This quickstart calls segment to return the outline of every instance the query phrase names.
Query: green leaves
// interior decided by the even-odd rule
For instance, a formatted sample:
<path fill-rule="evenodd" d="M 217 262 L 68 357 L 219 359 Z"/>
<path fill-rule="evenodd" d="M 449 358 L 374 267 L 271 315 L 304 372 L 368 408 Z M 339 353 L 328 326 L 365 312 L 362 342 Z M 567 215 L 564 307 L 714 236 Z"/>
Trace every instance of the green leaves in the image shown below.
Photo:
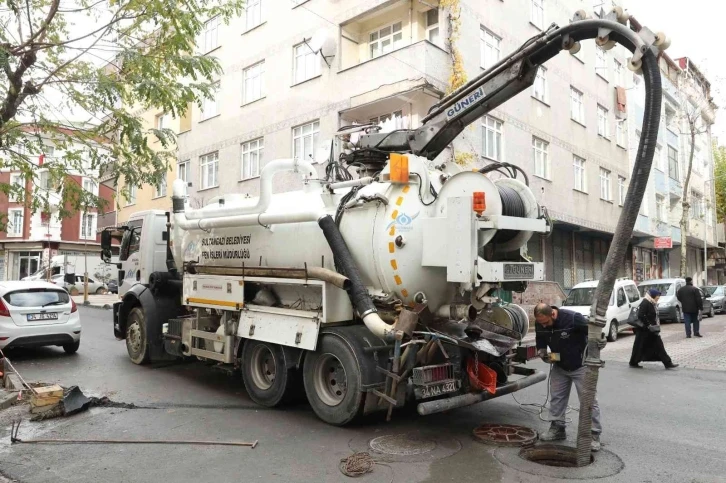
<path fill-rule="evenodd" d="M 0 9 L 0 111 L 0 167 L 22 174 L 31 189 L 30 196 L 7 184 L 0 183 L 0 192 L 21 199 L 32 211 L 55 210 L 61 217 L 93 207 L 105 210 L 113 209 L 78 184 L 78 176 L 91 177 L 98 183 L 101 174 L 129 185 L 159 184 L 175 161 L 176 139 L 172 131 L 143 123 L 144 113 L 167 113 L 178 118 L 183 116 L 192 104 L 210 97 L 222 71 L 216 59 L 195 53 L 195 41 L 203 31 L 205 20 L 218 16 L 224 24 L 242 12 L 244 0 L 75 0 L 71 2 L 56 0 L 5 0 L 8 8 Z M 38 157 L 51 149 L 57 154 L 52 162 L 39 166 Z M 39 188 L 40 178 L 53 189 Z"/>

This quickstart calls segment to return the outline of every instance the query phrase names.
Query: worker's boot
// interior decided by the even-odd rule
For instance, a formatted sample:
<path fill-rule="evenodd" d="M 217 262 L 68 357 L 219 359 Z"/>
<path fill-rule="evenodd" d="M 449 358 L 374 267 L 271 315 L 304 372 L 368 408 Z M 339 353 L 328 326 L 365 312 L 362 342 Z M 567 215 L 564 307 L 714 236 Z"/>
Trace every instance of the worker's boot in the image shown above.
<path fill-rule="evenodd" d="M 540 441 L 560 441 L 566 439 L 566 431 L 564 426 L 559 426 L 552 423 L 547 433 L 540 435 Z"/>
<path fill-rule="evenodd" d="M 601 450 L 600 434 L 598 433 L 592 433 L 591 447 L 591 451 L 593 452 L 597 452 Z"/>

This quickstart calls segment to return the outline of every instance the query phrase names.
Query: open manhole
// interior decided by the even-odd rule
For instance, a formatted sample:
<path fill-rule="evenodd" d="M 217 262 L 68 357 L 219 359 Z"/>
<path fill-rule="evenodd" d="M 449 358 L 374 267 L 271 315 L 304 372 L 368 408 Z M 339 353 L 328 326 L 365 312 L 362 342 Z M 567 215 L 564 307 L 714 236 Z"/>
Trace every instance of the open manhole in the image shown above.
<path fill-rule="evenodd" d="M 517 447 L 533 445 L 537 437 L 537 432 L 530 428 L 524 426 L 505 424 L 488 423 L 480 426 L 473 430 L 473 435 L 476 441 L 487 444 L 502 446 L 515 446 Z"/>
<path fill-rule="evenodd" d="M 387 435 L 375 438 L 369 443 L 371 449 L 379 453 L 390 455 L 407 456 L 418 455 L 430 452 L 436 448 L 436 442 L 428 438 L 424 435 L 416 433 L 403 433 L 394 435 Z"/>
<path fill-rule="evenodd" d="M 552 445 L 546 444 L 533 447 L 524 448 L 519 452 L 520 457 L 526 460 L 547 466 L 556 467 L 573 468 L 577 467 L 577 452 L 576 448 L 558 445 Z M 594 457 L 590 453 L 589 465 L 594 461 Z"/>

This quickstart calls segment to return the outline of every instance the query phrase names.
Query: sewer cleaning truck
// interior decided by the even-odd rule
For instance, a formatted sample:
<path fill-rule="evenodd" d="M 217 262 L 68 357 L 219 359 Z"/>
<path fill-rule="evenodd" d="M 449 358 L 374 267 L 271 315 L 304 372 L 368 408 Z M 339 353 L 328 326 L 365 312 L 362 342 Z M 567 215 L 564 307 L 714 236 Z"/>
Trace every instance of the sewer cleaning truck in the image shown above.
<path fill-rule="evenodd" d="M 183 180 L 173 182 L 172 211 L 139 211 L 124 225 L 102 232 L 102 258 L 110 258 L 112 238 L 120 238 L 119 287 L 121 299 L 113 308 L 115 337 L 126 342 L 129 357 L 136 365 L 169 358 L 197 358 L 241 376 L 252 401 L 271 408 L 304 393 L 319 419 L 340 426 L 370 412 L 388 412 L 414 402 L 421 415 L 462 407 L 517 391 L 544 380 L 545 374 L 524 365 L 537 354 L 534 347 L 521 344 L 530 324 L 523 308 L 501 300 L 502 291 L 524 292 L 528 282 L 543 280 L 543 264 L 529 259 L 525 247 L 530 237 L 546 235 L 552 228 L 546 209 L 539 205 L 520 166 L 496 162 L 474 171 L 462 170 L 453 162 L 440 162 L 442 154 L 467 126 L 533 84 L 539 66 L 563 50 L 579 50 L 579 39 L 598 37 L 604 48 L 611 48 L 624 22 L 622 12 L 615 10 L 606 19 L 586 20 L 580 11 L 566 28 L 554 25 L 433 106 L 418 128 L 382 133 L 374 125 L 342 127 L 333 139 L 324 175 L 305 159 L 279 159 L 267 163 L 261 171 L 259 198 L 225 193 L 198 210 L 188 208 Z M 272 194 L 272 181 L 279 173 L 298 173 L 301 190 Z M 636 50 L 629 67 L 637 72 L 645 49 Z"/>

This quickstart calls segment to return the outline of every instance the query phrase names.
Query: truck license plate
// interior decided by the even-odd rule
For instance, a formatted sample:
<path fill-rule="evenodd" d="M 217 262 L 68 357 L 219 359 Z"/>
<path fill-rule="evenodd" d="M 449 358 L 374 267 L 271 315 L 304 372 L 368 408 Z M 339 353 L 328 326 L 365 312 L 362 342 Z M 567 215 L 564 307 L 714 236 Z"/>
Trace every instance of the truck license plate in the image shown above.
<path fill-rule="evenodd" d="M 526 279 L 534 279 L 534 264 L 504 264 L 504 280 L 511 279 L 519 280 Z"/>
<path fill-rule="evenodd" d="M 456 392 L 459 388 L 459 381 L 448 381 L 445 382 L 416 387 L 415 389 L 415 393 L 418 399 L 425 399 L 435 397 L 447 393 Z"/>
<path fill-rule="evenodd" d="M 58 314 L 54 312 L 52 313 L 43 313 L 31 314 L 27 314 L 27 320 L 30 321 L 58 320 Z"/>

